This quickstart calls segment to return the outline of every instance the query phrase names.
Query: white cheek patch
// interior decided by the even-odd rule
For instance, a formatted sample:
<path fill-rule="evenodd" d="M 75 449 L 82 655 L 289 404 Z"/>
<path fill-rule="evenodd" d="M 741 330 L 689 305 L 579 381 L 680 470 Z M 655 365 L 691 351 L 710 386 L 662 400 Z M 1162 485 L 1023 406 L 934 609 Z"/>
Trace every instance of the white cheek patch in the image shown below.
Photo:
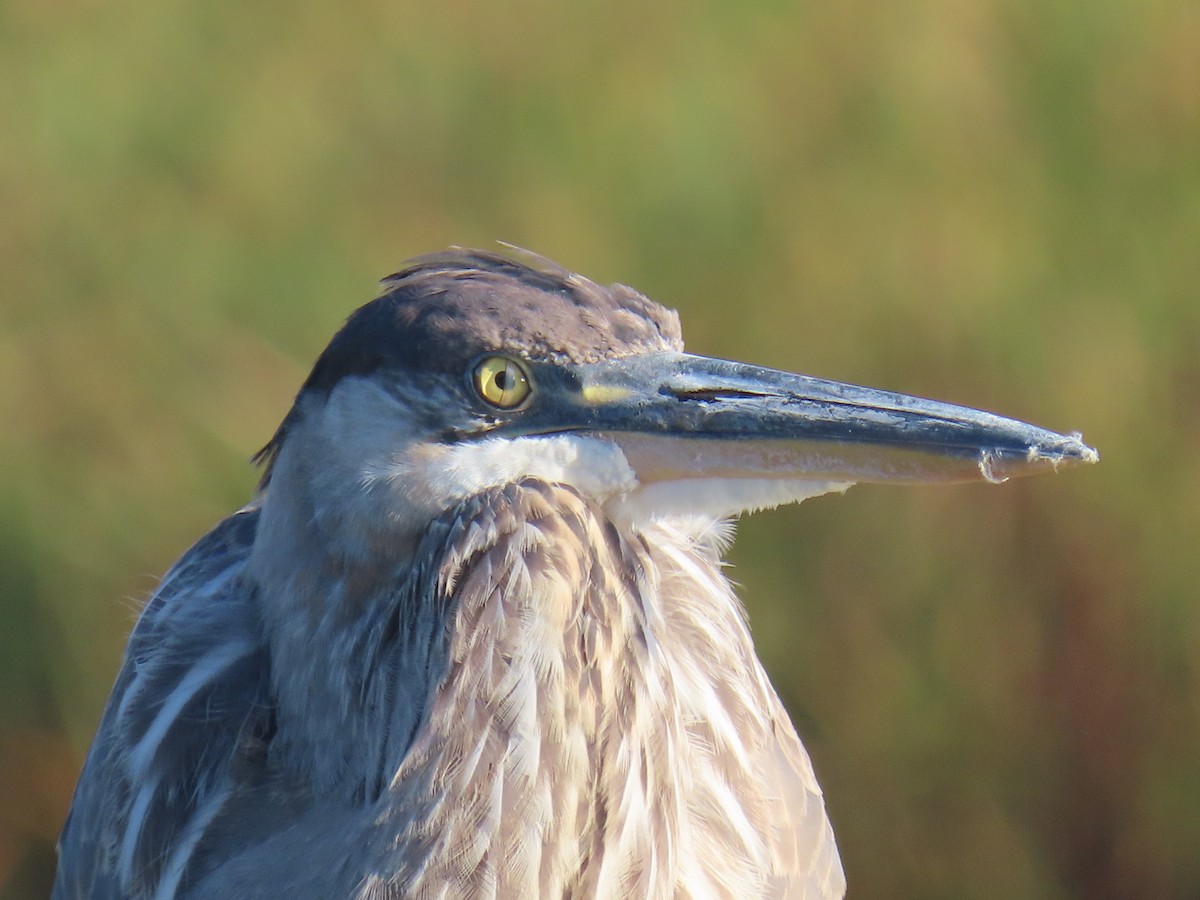
<path fill-rule="evenodd" d="M 450 445 L 428 444 L 411 446 L 366 474 L 367 482 L 382 480 L 404 493 L 407 500 L 430 511 L 442 509 L 489 489 L 512 483 L 526 477 L 573 486 L 585 495 L 599 501 L 634 490 L 639 483 L 620 449 L 610 441 L 577 435 L 556 435 L 485 439 Z"/>

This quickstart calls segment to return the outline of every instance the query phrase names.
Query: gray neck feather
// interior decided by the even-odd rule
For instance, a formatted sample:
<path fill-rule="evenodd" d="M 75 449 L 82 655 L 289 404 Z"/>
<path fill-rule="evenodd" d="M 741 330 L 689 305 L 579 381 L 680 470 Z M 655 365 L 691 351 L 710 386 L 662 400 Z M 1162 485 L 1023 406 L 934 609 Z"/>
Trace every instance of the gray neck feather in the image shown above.
<path fill-rule="evenodd" d="M 772 885 L 769 838 L 779 828 L 777 727 L 796 740 L 755 657 L 741 612 L 712 552 L 661 533 L 622 536 L 591 503 L 570 488 L 529 481 L 486 492 L 433 522 L 411 555 L 368 561 L 330 558 L 308 522 L 290 513 L 291 561 L 265 553 L 254 569 L 262 587 L 273 658 L 287 657 L 299 680 L 275 686 L 279 707 L 277 765 L 302 773 L 318 796 L 367 801 L 369 859 L 357 896 L 397 898 L 451 885 L 450 894 L 518 896 L 661 896 L 677 892 L 761 896 Z M 259 536 L 271 540 L 271 517 L 265 513 Z M 785 751 L 808 761 L 797 741 Z"/>

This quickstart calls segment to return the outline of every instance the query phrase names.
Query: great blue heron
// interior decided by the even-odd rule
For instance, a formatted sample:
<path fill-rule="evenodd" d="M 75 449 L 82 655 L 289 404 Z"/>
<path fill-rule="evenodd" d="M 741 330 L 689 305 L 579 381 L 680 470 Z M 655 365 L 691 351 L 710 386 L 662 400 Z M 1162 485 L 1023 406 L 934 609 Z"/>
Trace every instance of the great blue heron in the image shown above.
<path fill-rule="evenodd" d="M 873 481 L 993 480 L 1098 458 L 1081 440 L 970 409 L 684 353 L 677 316 L 626 286 L 601 287 L 555 266 L 476 251 L 456 251 L 420 259 L 385 281 L 383 295 L 356 311 L 323 352 L 279 429 L 257 458 L 266 466 L 257 498 L 211 530 L 171 568 L 141 614 L 78 785 L 60 845 L 56 898 L 433 897 L 838 897 L 844 892 L 843 872 L 812 765 L 755 654 L 741 608 L 719 566 L 731 516 Z"/>

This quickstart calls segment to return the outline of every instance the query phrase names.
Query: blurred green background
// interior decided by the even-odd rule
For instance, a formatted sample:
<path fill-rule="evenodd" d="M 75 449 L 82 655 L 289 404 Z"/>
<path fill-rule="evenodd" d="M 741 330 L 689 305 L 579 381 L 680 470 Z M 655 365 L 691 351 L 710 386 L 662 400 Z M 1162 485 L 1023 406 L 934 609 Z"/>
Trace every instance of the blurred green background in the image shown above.
<path fill-rule="evenodd" d="M 598 280 L 628 282 L 681 311 L 690 349 L 990 408 L 1061 430 L 1080 429 L 1105 457 L 1101 466 L 989 488 L 868 488 L 747 519 L 732 556 L 761 652 L 816 761 L 855 897 L 1196 897 L 1200 892 L 1200 6 L 1188 0 L 845 0 L 839 3 L 482 3 L 7 0 L 0 9 L 0 896 L 44 897 L 53 871 L 53 843 L 139 603 L 183 548 L 253 491 L 249 455 L 268 439 L 315 356 L 346 314 L 407 257 L 451 245 L 526 245 Z"/>

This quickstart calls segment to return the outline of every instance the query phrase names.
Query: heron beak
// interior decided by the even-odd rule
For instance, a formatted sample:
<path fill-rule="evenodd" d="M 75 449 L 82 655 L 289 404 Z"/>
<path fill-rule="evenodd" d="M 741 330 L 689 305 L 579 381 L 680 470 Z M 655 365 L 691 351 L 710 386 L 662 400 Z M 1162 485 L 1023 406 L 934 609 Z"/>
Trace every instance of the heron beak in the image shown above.
<path fill-rule="evenodd" d="M 657 353 L 573 367 L 574 384 L 569 397 L 555 390 L 559 402 L 548 403 L 547 414 L 572 430 L 603 434 L 618 444 L 642 483 L 702 478 L 801 479 L 834 483 L 999 481 L 1079 463 L 1095 463 L 1100 456 L 1077 435 L 1063 435 L 1025 423 L 965 407 L 724 360 L 677 353 Z"/>

